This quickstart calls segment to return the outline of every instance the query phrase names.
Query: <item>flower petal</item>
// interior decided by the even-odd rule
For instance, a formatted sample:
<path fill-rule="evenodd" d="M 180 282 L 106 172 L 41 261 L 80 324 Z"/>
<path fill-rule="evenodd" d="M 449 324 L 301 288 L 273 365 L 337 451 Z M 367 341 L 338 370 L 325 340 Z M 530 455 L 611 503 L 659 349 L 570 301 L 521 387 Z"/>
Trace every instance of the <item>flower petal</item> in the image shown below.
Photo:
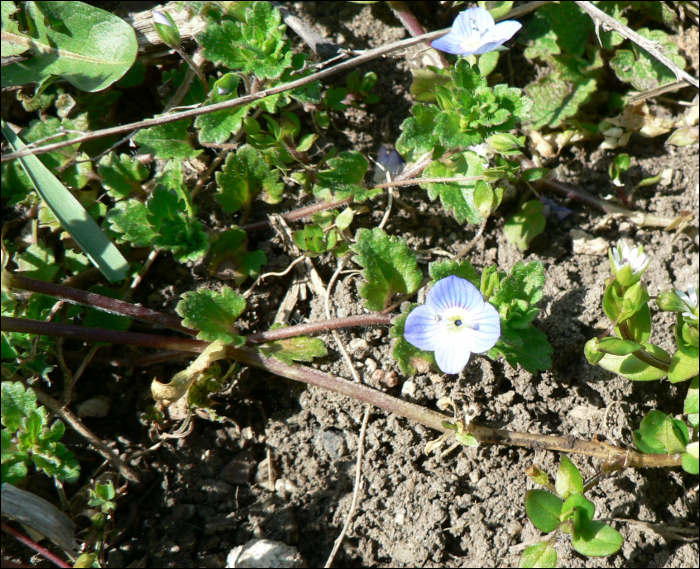
<path fill-rule="evenodd" d="M 451 275 L 436 282 L 428 295 L 426 301 L 426 305 L 431 307 L 435 312 L 440 313 L 450 308 L 459 307 L 469 311 L 481 309 L 484 303 L 483 298 L 477 288 L 467 280 L 453 275 Z"/>
<path fill-rule="evenodd" d="M 514 34 L 522 28 L 522 24 L 516 21 L 512 21 L 504 21 L 497 24 L 488 30 L 482 36 L 482 41 L 484 44 L 489 43 L 496 43 L 496 47 L 508 40 L 511 39 Z"/>
<path fill-rule="evenodd" d="M 458 374 L 467 364 L 471 355 L 469 349 L 464 346 L 459 335 L 452 335 L 440 344 L 435 350 L 435 356 L 436 362 L 441 371 L 448 374 Z"/>
<path fill-rule="evenodd" d="M 468 325 L 461 334 L 469 350 L 474 353 L 484 353 L 491 349 L 497 342 L 501 335 L 500 316 L 495 307 L 488 302 L 484 302 L 483 308 L 477 313 L 469 315 Z"/>
<path fill-rule="evenodd" d="M 412 310 L 406 319 L 405 325 L 404 338 L 412 345 L 422 350 L 431 351 L 435 351 L 441 344 L 444 340 L 445 333 L 444 324 L 438 321 L 436 312 L 429 306 L 425 305 L 421 305 Z"/>
<path fill-rule="evenodd" d="M 461 51 L 461 38 L 456 34 L 452 32 L 430 43 L 432 48 L 456 55 L 462 55 Z"/>
<path fill-rule="evenodd" d="M 457 33 L 465 38 L 469 38 L 477 34 L 481 35 L 489 29 L 494 26 L 495 22 L 490 13 L 484 8 L 477 7 L 467 9 L 459 14 L 453 24 L 452 31 Z"/>

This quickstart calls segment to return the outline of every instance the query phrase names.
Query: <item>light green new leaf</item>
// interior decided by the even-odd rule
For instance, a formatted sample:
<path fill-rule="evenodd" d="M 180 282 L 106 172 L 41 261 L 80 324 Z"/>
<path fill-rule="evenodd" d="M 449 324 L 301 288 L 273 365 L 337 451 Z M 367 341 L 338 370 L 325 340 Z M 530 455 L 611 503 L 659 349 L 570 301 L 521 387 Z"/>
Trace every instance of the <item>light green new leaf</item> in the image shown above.
<path fill-rule="evenodd" d="M 33 24 L 32 33 L 22 33 L 17 22 L 16 7 L 13 2 L 2 2 L 2 56 L 32 52 L 33 56 L 26 61 L 4 66 L 2 72 L 2 88 L 30 83 L 42 84 L 54 77 L 60 77 L 82 91 L 93 92 L 102 90 L 118 80 L 130 69 L 136 58 L 138 47 L 133 27 L 109 12 L 81 2 L 54 1 L 50 2 L 26 2 L 26 16 Z"/>
<path fill-rule="evenodd" d="M 557 71 L 546 75 L 535 82 L 529 84 L 525 89 L 526 94 L 535 102 L 532 111 L 532 130 L 538 130 L 545 126 L 556 128 L 562 125 L 565 120 L 576 115 L 580 107 L 589 101 L 591 96 L 597 90 L 597 85 L 594 79 L 580 75 L 572 75 L 568 77 Z"/>
<path fill-rule="evenodd" d="M 99 161 L 98 172 L 102 179 L 102 186 L 113 199 L 118 200 L 126 198 L 134 191 L 139 191 L 141 188 L 141 183 L 147 178 L 149 173 L 148 168 L 139 161 L 126 154 L 117 156 L 113 151 Z"/>
<path fill-rule="evenodd" d="M 338 200 L 353 196 L 356 203 L 362 202 L 379 194 L 383 190 L 375 189 L 365 190 L 363 182 L 368 166 L 367 161 L 361 153 L 356 151 L 341 152 L 341 153 L 327 162 L 329 168 L 318 172 L 316 184 L 313 189 L 314 195 L 329 202 L 333 199 Z"/>
<path fill-rule="evenodd" d="M 279 10 L 267 2 L 251 2 L 240 6 L 240 10 L 236 13 L 237 20 L 225 19 L 220 23 L 210 24 L 197 36 L 197 40 L 202 48 L 204 57 L 209 60 L 234 70 L 263 79 L 273 79 L 278 77 L 293 63 L 289 42 L 285 36 L 286 25 L 282 24 Z"/>
<path fill-rule="evenodd" d="M 128 263 L 116 247 L 108 238 L 76 198 L 50 171 L 36 156 L 30 155 L 19 159 L 21 164 L 42 199 L 62 225 L 95 266 L 100 270 L 107 279 L 113 282 L 122 280 L 126 275 Z M 3 121 L 1 130 L 14 151 L 24 148 L 24 144 L 9 126 Z"/>
<path fill-rule="evenodd" d="M 56 263 L 53 251 L 40 240 L 39 242 L 32 244 L 25 250 L 22 253 L 18 254 L 16 259 L 19 271 L 25 276 L 43 281 L 50 282 L 60 268 Z"/>
<path fill-rule="evenodd" d="M 432 183 L 420 183 L 421 187 L 427 189 L 430 200 L 434 200 L 439 196 L 444 207 L 460 223 L 467 221 L 474 224 L 482 222 L 483 218 L 476 205 L 474 194 L 478 180 L 466 180 L 462 182 Z M 469 177 L 482 176 L 484 169 L 484 159 L 472 151 L 466 151 L 452 156 L 442 161 L 433 161 L 423 173 L 423 178 L 450 177 L 458 177 L 462 176 Z"/>
<path fill-rule="evenodd" d="M 545 533 L 550 533 L 556 529 L 560 523 L 560 517 L 562 509 L 562 500 L 551 492 L 539 489 L 534 489 L 527 492 L 525 498 L 525 503 L 527 515 L 535 526 L 541 531 Z"/>
<path fill-rule="evenodd" d="M 543 212 L 544 204 L 537 200 L 532 200 L 522 204 L 516 213 L 506 221 L 503 231 L 505 236 L 508 241 L 514 244 L 522 251 L 526 250 L 532 240 L 544 230 L 546 222 Z"/>
<path fill-rule="evenodd" d="M 554 568 L 557 564 L 557 553 L 553 546 L 548 542 L 542 542 L 529 546 L 523 553 L 520 562 L 519 567 L 524 568 Z"/>
<path fill-rule="evenodd" d="M 572 545 L 575 550 L 582 554 L 590 557 L 611 555 L 620 549 L 624 540 L 622 536 L 617 530 L 599 521 L 593 521 L 579 532 L 572 536 Z"/>
<path fill-rule="evenodd" d="M 177 313 L 183 318 L 182 325 L 200 330 L 197 338 L 211 342 L 219 340 L 227 344 L 242 345 L 246 340 L 239 335 L 235 323 L 246 307 L 246 299 L 227 286 L 220 292 L 203 289 L 184 293 L 176 308 Z"/>
<path fill-rule="evenodd" d="M 394 294 L 399 293 L 403 294 L 415 292 L 420 285 L 422 278 L 421 272 L 418 268 L 416 256 L 408 247 L 405 241 L 395 236 L 389 236 L 379 227 L 371 231 L 362 227 L 356 234 L 356 242 L 351 248 L 357 255 L 352 259 L 364 268 L 363 274 L 365 281 L 358 286 L 359 293 L 365 300 L 365 307 L 370 310 L 379 311 L 387 307 Z"/>
<path fill-rule="evenodd" d="M 564 500 L 575 494 L 582 494 L 584 490 L 582 477 L 579 470 L 571 460 L 566 455 L 562 455 L 559 469 L 557 473 L 555 484 L 557 494 Z"/>
<path fill-rule="evenodd" d="M 117 203 L 107 214 L 105 220 L 105 227 L 108 232 L 113 235 L 118 243 L 123 243 L 128 242 L 134 247 L 149 247 L 152 241 L 158 234 L 153 229 L 148 221 L 148 207 L 143 203 L 136 200 L 130 200 Z"/>
<path fill-rule="evenodd" d="M 203 150 L 195 150 L 189 138 L 187 130 L 192 121 L 188 119 L 155 126 L 141 131 L 136 134 L 133 139 L 140 146 L 143 153 L 152 154 L 154 158 L 160 159 L 179 158 L 192 158 L 198 156 Z"/>
<path fill-rule="evenodd" d="M 260 151 L 248 145 L 244 146 L 228 156 L 221 172 L 217 172 L 215 176 L 218 187 L 217 198 L 224 210 L 229 213 L 234 213 L 244 207 L 244 218 L 248 217 L 254 199 L 261 191 L 265 190 L 264 199 L 269 203 L 275 204 L 281 202 L 284 184 L 279 181 L 279 171 L 270 167 Z"/>
<path fill-rule="evenodd" d="M 667 66 L 659 61 L 644 50 L 633 44 L 631 50 L 618 49 L 610 61 L 610 65 L 620 80 L 631 83 L 633 87 L 639 91 L 649 90 L 671 82 L 675 80 L 675 75 Z M 646 28 L 642 28 L 637 31 L 641 36 L 658 43 L 659 47 L 676 65 L 682 69 L 686 68 L 686 62 L 684 57 L 678 54 L 679 49 L 678 45 L 671 41 L 666 33 L 661 30 L 650 30 Z"/>
<path fill-rule="evenodd" d="M 288 338 L 277 341 L 270 342 L 260 346 L 261 353 L 266 357 L 273 357 L 291 366 L 295 362 L 309 362 L 316 358 L 328 355 L 324 342 L 321 339 L 302 336 L 300 337 Z"/>

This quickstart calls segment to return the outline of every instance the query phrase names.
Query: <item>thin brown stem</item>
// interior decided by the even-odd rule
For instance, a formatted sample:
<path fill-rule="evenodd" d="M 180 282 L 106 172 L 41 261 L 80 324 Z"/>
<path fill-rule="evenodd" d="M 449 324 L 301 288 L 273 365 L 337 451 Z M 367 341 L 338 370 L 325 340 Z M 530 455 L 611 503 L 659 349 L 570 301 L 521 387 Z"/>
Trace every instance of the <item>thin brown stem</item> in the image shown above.
<path fill-rule="evenodd" d="M 228 347 L 226 356 L 243 364 L 263 369 L 273 374 L 320 387 L 396 414 L 441 432 L 449 430 L 442 424 L 453 418 L 357 383 L 346 380 L 306 366 L 286 364 L 271 357 L 267 358 L 255 350 L 245 347 L 238 348 Z M 472 425 L 470 431 L 480 443 L 519 446 L 536 449 L 546 449 L 603 458 L 609 463 L 624 455 L 626 465 L 639 468 L 677 466 L 681 465 L 681 455 L 651 454 L 647 455 L 599 441 L 581 441 L 573 438 L 515 432 Z M 165 349 L 176 349 L 200 354 L 209 346 L 208 342 L 191 339 L 166 337 L 84 327 L 8 317 L 3 320 L 4 331 L 69 338 L 92 342 L 104 342 Z"/>

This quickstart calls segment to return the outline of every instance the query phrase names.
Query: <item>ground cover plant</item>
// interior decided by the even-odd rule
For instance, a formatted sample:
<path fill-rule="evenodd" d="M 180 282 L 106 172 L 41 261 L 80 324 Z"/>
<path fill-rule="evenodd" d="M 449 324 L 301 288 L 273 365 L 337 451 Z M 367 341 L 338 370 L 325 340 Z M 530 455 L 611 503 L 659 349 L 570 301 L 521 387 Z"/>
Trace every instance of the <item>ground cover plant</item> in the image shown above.
<path fill-rule="evenodd" d="M 698 383 L 698 7 L 693 2 L 512 2 L 446 3 L 431 11 L 419 3 L 186 3 L 130 15 L 112 13 L 77 2 L 5 2 L 2 9 L 3 67 L 2 479 L 5 557 L 27 560 L 15 536 L 60 566 L 223 566 L 230 550 L 262 538 L 293 546 L 308 565 L 558 566 L 697 565 Z"/>

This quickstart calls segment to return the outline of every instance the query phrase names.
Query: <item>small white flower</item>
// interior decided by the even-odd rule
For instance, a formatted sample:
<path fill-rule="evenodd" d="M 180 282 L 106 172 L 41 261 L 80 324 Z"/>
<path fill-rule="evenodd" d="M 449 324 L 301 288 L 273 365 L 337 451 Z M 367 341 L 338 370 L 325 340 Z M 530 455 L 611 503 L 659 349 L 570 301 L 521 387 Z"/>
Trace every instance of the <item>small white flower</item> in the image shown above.
<path fill-rule="evenodd" d="M 612 263 L 613 273 L 617 274 L 628 264 L 634 276 L 641 274 L 648 266 L 650 259 L 644 254 L 641 246 L 634 248 L 629 247 L 626 243 L 620 240 L 615 248 L 612 249 Z"/>
<path fill-rule="evenodd" d="M 697 291 L 695 287 L 689 285 L 687 294 L 679 290 L 675 290 L 675 293 L 686 306 L 689 310 L 682 312 L 683 316 L 695 322 L 699 322 L 700 320 L 698 314 L 698 300 Z"/>
<path fill-rule="evenodd" d="M 467 280 L 456 276 L 450 276 L 438 281 L 429 293 L 425 304 L 414 309 L 406 318 L 404 337 L 410 343 L 420 349 L 434 352 L 437 365 L 444 373 L 457 374 L 466 366 L 472 353 L 484 353 L 495 345 L 501 335 L 500 317 L 495 307 L 484 300 L 478 289 Z"/>
<path fill-rule="evenodd" d="M 450 33 L 432 42 L 431 46 L 436 49 L 457 55 L 479 55 L 492 51 L 511 38 L 522 26 L 519 22 L 509 20 L 496 24 L 490 13 L 485 8 L 478 7 L 467 9 L 458 15 L 453 24 Z"/>
<path fill-rule="evenodd" d="M 174 28 L 174 26 L 170 19 L 163 13 L 159 11 L 153 11 L 153 18 L 156 23 L 172 28 Z"/>

